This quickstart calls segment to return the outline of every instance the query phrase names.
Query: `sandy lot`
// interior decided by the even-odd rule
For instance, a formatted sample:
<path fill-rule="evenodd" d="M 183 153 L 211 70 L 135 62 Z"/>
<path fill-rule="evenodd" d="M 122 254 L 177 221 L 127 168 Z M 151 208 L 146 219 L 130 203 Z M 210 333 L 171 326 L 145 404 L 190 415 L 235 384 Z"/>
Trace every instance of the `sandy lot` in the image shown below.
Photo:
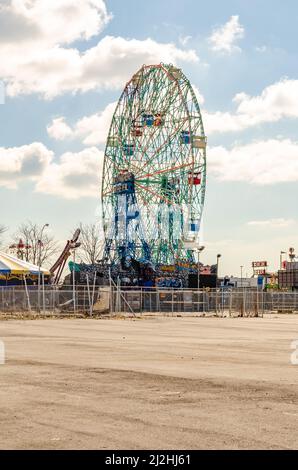
<path fill-rule="evenodd" d="M 6 363 L 0 366 L 0 449 L 59 449 L 63 448 L 122 449 L 197 449 L 298 448 L 298 367 L 291 364 L 291 342 L 298 339 L 298 316 L 285 315 L 262 318 L 157 318 L 137 320 L 91 320 L 77 319 L 21 321 L 0 321 L 0 340 L 4 341 L 6 349 Z"/>

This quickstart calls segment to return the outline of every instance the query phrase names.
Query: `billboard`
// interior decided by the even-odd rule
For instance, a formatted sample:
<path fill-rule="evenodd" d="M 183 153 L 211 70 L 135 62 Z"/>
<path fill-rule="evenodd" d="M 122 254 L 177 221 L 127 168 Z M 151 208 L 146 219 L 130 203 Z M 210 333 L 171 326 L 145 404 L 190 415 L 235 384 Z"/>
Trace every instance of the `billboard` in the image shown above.
<path fill-rule="evenodd" d="M 253 261 L 252 263 L 252 267 L 255 268 L 266 268 L 268 266 L 267 261 Z"/>

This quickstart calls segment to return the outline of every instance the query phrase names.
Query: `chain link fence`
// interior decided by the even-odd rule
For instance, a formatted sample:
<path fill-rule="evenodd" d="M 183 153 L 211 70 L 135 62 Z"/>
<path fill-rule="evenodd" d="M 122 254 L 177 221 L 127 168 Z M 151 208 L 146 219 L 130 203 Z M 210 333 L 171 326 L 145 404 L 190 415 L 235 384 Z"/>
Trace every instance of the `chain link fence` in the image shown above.
<path fill-rule="evenodd" d="M 42 314 L 66 315 L 75 314 L 86 314 L 92 315 L 96 313 L 110 312 L 110 289 L 107 287 L 93 287 L 81 286 L 74 289 L 70 286 L 69 288 L 61 288 L 49 286 L 45 286 L 44 290 L 33 287 L 26 289 L 22 287 L 0 287 L 0 313 L 8 313 L 36 312 Z"/>
<path fill-rule="evenodd" d="M 284 292 L 278 291 L 266 292 L 255 289 L 219 289 L 201 290 L 179 289 L 141 288 L 125 288 L 102 286 L 79 286 L 74 289 L 70 286 L 66 288 L 60 288 L 46 285 L 44 289 L 39 289 L 35 287 L 0 287 L 0 313 L 10 312 L 14 313 L 35 312 L 42 314 L 69 315 L 85 314 L 89 316 L 106 313 L 117 314 L 126 313 L 134 315 L 138 314 L 191 315 L 246 316 L 261 316 L 265 313 L 298 313 L 298 292 Z"/>
<path fill-rule="evenodd" d="M 111 303 L 110 307 L 112 312 L 117 313 L 162 313 L 166 315 L 189 314 L 201 315 L 234 316 L 261 316 L 265 313 L 283 312 L 286 313 L 298 313 L 298 293 L 290 292 L 266 292 L 256 289 L 212 289 L 208 290 L 172 289 L 125 289 L 113 288 L 111 291 Z"/>

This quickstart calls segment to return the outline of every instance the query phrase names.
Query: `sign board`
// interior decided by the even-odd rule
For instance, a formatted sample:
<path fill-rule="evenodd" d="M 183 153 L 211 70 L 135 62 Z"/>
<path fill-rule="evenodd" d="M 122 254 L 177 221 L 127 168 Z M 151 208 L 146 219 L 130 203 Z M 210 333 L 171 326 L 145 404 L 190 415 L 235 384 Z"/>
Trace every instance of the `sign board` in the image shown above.
<path fill-rule="evenodd" d="M 162 265 L 164 266 L 160 266 L 160 270 L 164 272 L 174 272 L 175 270 L 175 266 L 173 265 Z"/>
<path fill-rule="evenodd" d="M 255 268 L 254 273 L 260 276 L 266 275 L 266 270 L 264 269 L 256 269 Z"/>
<path fill-rule="evenodd" d="M 252 267 L 255 268 L 262 268 L 267 267 L 267 261 L 255 261 L 253 262 L 252 263 Z"/>

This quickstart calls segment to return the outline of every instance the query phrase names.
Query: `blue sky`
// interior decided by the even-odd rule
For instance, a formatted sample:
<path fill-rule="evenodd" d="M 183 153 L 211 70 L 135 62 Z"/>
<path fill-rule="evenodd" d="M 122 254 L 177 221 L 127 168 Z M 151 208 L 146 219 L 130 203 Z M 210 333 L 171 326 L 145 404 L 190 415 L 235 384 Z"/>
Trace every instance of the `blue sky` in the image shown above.
<path fill-rule="evenodd" d="M 204 243 L 206 247 L 202 261 L 213 263 L 218 252 L 222 254 L 221 273 L 238 275 L 242 264 L 250 275 L 252 260 L 267 259 L 272 270 L 278 268 L 279 252 L 297 244 L 297 215 L 298 145 L 297 141 L 298 93 L 297 29 L 298 5 L 296 1 L 260 0 L 243 1 L 153 0 L 141 3 L 135 0 L 77 0 L 34 0 L 32 9 L 25 1 L 4 0 L 0 9 L 0 77 L 6 85 L 6 101 L 0 107 L 1 140 L 0 145 L 0 167 L 1 223 L 9 227 L 4 243 L 9 243 L 10 237 L 20 223 L 29 219 L 42 224 L 48 222 L 57 239 L 64 240 L 79 222 L 97 221 L 102 154 L 106 132 L 113 107 L 129 77 L 144 63 L 170 60 L 180 66 L 196 88 L 208 138 L 207 162 L 208 168 L 206 202 L 204 212 Z"/>

